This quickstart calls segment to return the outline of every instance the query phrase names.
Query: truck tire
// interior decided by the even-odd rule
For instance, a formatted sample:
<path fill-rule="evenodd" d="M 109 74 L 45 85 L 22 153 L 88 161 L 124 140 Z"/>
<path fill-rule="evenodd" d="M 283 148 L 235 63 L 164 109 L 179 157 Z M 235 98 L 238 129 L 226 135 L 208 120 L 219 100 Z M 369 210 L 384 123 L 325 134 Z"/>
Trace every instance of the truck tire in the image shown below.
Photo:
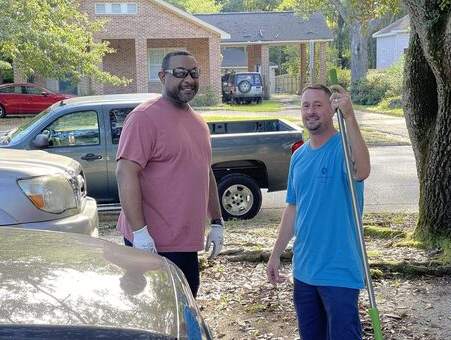
<path fill-rule="evenodd" d="M 237 219 L 251 219 L 259 212 L 262 201 L 261 191 L 257 183 L 249 176 L 241 174 L 229 174 L 220 180 L 218 187 L 219 199 L 224 220 Z"/>

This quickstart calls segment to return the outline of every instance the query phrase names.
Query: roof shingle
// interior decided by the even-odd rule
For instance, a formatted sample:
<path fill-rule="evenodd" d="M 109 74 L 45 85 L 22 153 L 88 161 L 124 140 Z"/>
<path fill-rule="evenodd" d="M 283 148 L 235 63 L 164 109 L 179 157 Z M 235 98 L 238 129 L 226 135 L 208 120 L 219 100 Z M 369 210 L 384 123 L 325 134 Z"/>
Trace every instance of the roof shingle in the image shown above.
<path fill-rule="evenodd" d="M 321 12 L 317 12 L 304 21 L 302 16 L 289 11 L 283 12 L 251 12 L 204 14 L 197 14 L 196 17 L 230 34 L 231 38 L 222 40 L 222 44 L 242 44 L 256 42 L 280 43 L 306 41 L 329 41 L 333 40 L 333 35 L 328 26 Z"/>

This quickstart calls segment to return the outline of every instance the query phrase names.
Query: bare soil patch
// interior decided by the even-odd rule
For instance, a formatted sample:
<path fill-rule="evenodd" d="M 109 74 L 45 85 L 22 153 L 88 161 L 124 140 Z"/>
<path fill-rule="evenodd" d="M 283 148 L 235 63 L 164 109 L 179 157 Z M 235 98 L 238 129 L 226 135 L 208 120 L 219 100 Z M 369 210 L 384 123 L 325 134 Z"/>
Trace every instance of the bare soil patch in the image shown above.
<path fill-rule="evenodd" d="M 263 209 L 253 220 L 226 222 L 225 237 L 225 245 L 221 254 L 216 260 L 208 261 L 202 256 L 201 288 L 197 300 L 203 315 L 212 329 L 215 337 L 219 339 L 299 339 L 296 316 L 292 302 L 292 278 L 275 288 L 267 282 L 265 274 L 266 257 L 268 256 L 277 234 L 277 228 L 282 212 L 278 209 Z M 426 267 L 441 255 L 440 249 L 427 250 L 409 246 L 399 246 L 400 237 L 398 233 L 386 238 L 367 236 L 366 240 L 370 262 L 373 268 L 380 268 L 383 275 L 373 281 L 385 339 L 421 339 L 440 340 L 451 339 L 451 276 L 419 275 L 415 269 L 409 274 L 393 271 L 392 266 L 385 270 L 381 263 L 401 263 L 404 268 L 415 268 L 421 264 Z M 372 214 L 364 216 L 364 227 L 375 226 L 408 233 L 413 229 L 416 219 L 416 214 Z M 101 237 L 121 243 L 122 239 L 114 229 L 116 214 L 107 214 L 101 213 Z M 367 311 L 369 304 L 366 291 L 361 291 L 360 308 L 364 331 L 364 339 L 373 339 L 371 324 Z M 291 274 L 291 261 L 283 261 L 283 272 Z"/>

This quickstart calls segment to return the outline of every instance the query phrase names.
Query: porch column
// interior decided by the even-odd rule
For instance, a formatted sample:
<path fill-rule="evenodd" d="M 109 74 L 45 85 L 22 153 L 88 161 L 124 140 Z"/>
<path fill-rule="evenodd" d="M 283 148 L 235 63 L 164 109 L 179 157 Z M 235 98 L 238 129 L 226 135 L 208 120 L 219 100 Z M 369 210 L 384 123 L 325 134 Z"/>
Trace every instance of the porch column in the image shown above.
<path fill-rule="evenodd" d="M 326 42 L 320 42 L 319 45 L 319 55 L 320 63 L 319 68 L 320 66 L 319 75 L 319 82 L 322 84 L 326 85 L 327 81 L 326 59 Z"/>
<path fill-rule="evenodd" d="M 147 44 L 147 39 L 140 37 L 135 39 L 135 45 L 136 67 L 136 75 L 137 93 L 148 93 L 149 91 L 148 63 Z"/>
<path fill-rule="evenodd" d="M 248 45 L 246 48 L 247 55 L 248 59 L 248 72 L 254 72 L 256 71 L 255 67 L 257 64 L 261 65 L 261 53 L 262 53 L 261 49 L 261 45 Z"/>
<path fill-rule="evenodd" d="M 220 36 L 212 38 L 210 37 L 208 47 L 209 45 L 209 57 L 210 73 L 209 71 L 210 76 L 209 83 L 214 89 L 215 96 L 220 103 L 222 91 L 221 88 L 221 57 Z"/>
<path fill-rule="evenodd" d="M 307 77 L 307 54 L 306 45 L 307 44 L 303 43 L 299 45 L 300 64 L 300 68 L 299 87 L 298 94 L 301 94 L 302 91 L 305 86 Z"/>
<path fill-rule="evenodd" d="M 269 51 L 269 46 L 267 45 L 262 45 L 261 48 L 261 74 L 263 79 L 264 91 L 264 98 L 269 100 L 270 96 L 270 72 Z"/>

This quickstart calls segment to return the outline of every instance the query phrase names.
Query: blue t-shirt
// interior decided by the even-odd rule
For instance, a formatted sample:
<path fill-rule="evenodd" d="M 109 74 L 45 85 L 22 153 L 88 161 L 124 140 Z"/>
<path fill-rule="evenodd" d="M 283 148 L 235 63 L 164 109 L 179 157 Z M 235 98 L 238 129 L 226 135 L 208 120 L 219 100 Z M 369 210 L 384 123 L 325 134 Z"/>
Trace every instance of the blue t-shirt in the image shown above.
<path fill-rule="evenodd" d="M 353 212 L 351 197 L 349 191 L 342 147 L 339 133 L 337 133 L 318 149 L 312 149 L 309 141 L 293 154 L 290 165 L 286 202 L 296 206 L 295 239 L 293 249 L 293 276 L 297 279 L 311 285 L 344 287 L 360 289 L 364 287 L 362 264 Z M 363 182 L 356 182 L 356 191 L 361 214 L 363 210 Z"/>

